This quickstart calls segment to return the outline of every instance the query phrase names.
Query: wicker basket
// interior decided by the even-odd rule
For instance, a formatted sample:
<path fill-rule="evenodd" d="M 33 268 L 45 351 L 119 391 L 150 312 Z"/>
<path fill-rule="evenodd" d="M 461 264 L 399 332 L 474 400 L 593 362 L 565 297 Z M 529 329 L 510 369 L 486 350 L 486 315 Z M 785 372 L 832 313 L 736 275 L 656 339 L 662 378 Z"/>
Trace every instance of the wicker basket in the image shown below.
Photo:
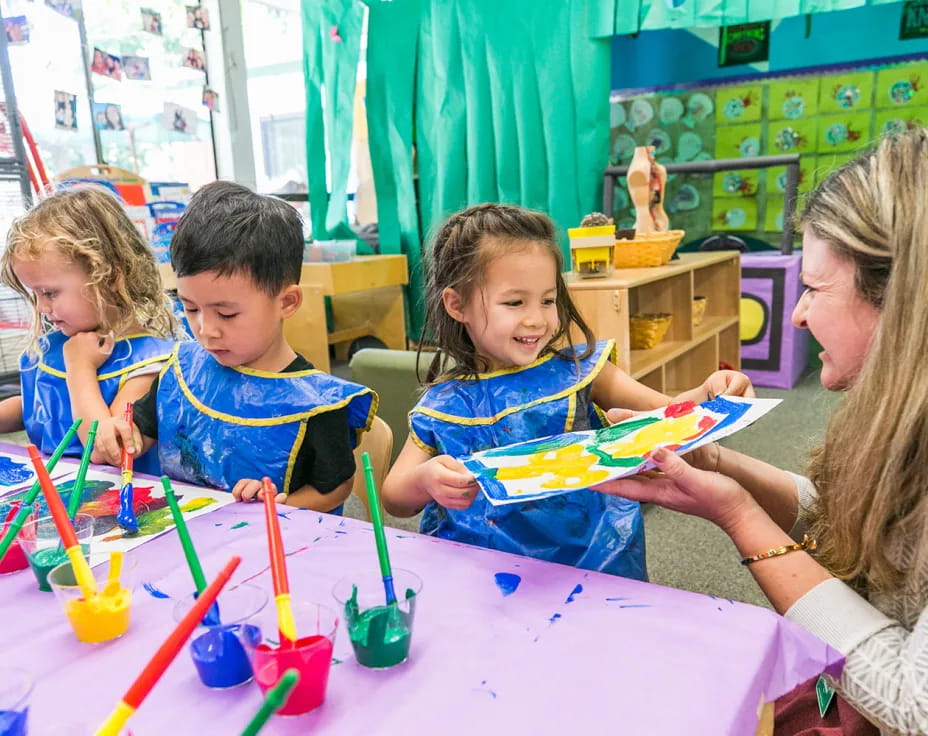
<path fill-rule="evenodd" d="M 704 318 L 706 312 L 707 302 L 707 297 L 703 296 L 695 296 L 693 300 L 692 313 L 693 327 L 700 325 Z"/>
<path fill-rule="evenodd" d="M 634 268 L 659 266 L 668 262 L 685 234 L 684 230 L 672 230 L 664 232 L 643 234 L 638 232 L 633 240 L 617 240 L 614 255 L 614 264 L 616 268 Z"/>
<path fill-rule="evenodd" d="M 650 349 L 659 344 L 666 334 L 672 321 L 672 316 L 667 313 L 638 313 L 630 316 L 630 347 L 634 350 Z"/>

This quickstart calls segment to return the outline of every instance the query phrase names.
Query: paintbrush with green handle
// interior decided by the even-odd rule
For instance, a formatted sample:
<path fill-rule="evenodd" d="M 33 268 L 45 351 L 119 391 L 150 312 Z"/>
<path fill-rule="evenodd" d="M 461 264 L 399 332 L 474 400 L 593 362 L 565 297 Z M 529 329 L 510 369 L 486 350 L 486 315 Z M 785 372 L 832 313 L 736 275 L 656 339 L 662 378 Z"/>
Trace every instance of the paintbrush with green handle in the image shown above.
<path fill-rule="evenodd" d="M 82 454 L 79 469 L 74 481 L 69 498 L 68 509 L 68 516 L 73 521 L 77 513 L 80 506 L 87 472 L 98 426 L 98 420 L 93 420 L 88 435 Z"/>
<path fill-rule="evenodd" d="M 32 505 L 42 490 L 38 478 L 22 501 L 22 506 L 14 519 L 7 527 L 3 537 L 0 541 L 0 561 L 4 557 L 26 519 L 32 511 Z M 51 473 L 75 435 L 82 419 L 76 418 L 49 459 L 46 468 Z"/>
<path fill-rule="evenodd" d="M 374 532 L 381 573 L 383 580 L 387 606 L 397 602 L 392 573 L 384 530 L 384 526 L 370 457 L 365 451 L 362 455 L 362 464 L 366 485 L 371 518 Z"/>
<path fill-rule="evenodd" d="M 267 691 L 265 698 L 259 710 L 243 731 L 240 736 L 256 736 L 266 724 L 272 715 L 285 704 L 290 693 L 300 678 L 299 671 L 293 668 L 286 670 L 276 684 Z"/>
<path fill-rule="evenodd" d="M 170 479 L 166 476 L 162 476 L 161 481 L 165 496 L 172 515 L 185 557 L 193 579 L 197 595 L 201 594 L 207 585 L 204 574 L 183 515 L 172 487 Z M 207 613 L 205 621 L 208 625 L 216 625 L 220 624 L 219 617 L 218 604 L 214 604 Z"/>

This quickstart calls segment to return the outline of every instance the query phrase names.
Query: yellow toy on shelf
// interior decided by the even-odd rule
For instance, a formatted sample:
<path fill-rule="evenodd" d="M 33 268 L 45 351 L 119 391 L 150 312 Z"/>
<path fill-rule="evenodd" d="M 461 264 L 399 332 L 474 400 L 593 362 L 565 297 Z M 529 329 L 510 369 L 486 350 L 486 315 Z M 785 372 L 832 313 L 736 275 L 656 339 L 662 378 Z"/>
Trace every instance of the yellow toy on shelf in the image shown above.
<path fill-rule="evenodd" d="M 614 250 L 615 246 L 615 224 L 606 224 L 594 227 L 584 226 L 569 229 L 568 233 L 570 244 L 572 268 L 577 275 L 584 278 L 599 277 L 605 277 L 611 275 L 613 271 Z"/>

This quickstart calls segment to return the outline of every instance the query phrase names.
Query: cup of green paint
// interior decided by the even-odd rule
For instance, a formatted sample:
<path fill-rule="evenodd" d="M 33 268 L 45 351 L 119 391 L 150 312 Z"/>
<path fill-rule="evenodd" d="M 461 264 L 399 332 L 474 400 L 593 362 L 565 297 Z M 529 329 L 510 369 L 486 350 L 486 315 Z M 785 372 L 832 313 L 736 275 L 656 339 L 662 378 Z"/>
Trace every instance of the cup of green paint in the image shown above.
<path fill-rule="evenodd" d="M 343 612 L 346 627 L 358 662 L 364 666 L 376 669 L 388 668 L 405 661 L 409 654 L 416 603 L 422 587 L 422 580 L 413 572 L 402 569 L 393 569 L 393 581 L 397 599 L 396 603 L 387 606 L 383 579 L 377 568 L 348 575 L 339 580 L 333 589 L 333 594 Z"/>
<path fill-rule="evenodd" d="M 62 543 L 52 516 L 37 517 L 33 516 L 24 523 L 19 535 L 20 544 L 35 575 L 41 591 L 48 592 L 52 590 L 47 579 L 48 573 L 55 567 L 69 560 Z M 90 542 L 94 532 L 94 517 L 87 514 L 76 514 L 72 524 L 84 557 L 89 560 Z"/>

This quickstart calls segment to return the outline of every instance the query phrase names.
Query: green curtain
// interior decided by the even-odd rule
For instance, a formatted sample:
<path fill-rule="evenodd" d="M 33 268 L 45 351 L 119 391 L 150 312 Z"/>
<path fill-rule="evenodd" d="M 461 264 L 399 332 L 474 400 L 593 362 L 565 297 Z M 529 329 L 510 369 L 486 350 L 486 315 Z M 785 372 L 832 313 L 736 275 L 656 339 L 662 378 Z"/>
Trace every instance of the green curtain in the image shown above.
<path fill-rule="evenodd" d="M 347 219 L 347 186 L 351 157 L 354 101 L 364 8 L 352 0 L 303 0 L 302 9 L 304 82 L 306 90 L 306 140 L 308 180 L 313 237 L 317 239 L 356 239 Z"/>
<path fill-rule="evenodd" d="M 596 24 L 592 29 L 595 35 L 605 35 L 635 33 L 641 30 L 653 30 L 669 28 L 712 27 L 776 19 L 797 15 L 813 14 L 902 1 L 900 0 L 590 0 L 600 7 Z M 610 10 L 614 23 L 610 29 L 605 19 Z"/>
<path fill-rule="evenodd" d="M 370 154 L 377 202 L 380 253 L 401 253 L 406 255 L 409 273 L 409 286 L 407 290 L 407 329 L 410 336 L 417 339 L 421 322 L 410 317 L 421 313 L 420 296 L 423 292 L 422 246 L 418 213 L 414 166 L 414 102 L 416 79 L 416 53 L 419 35 L 420 0 L 393 0 L 387 3 L 376 0 L 369 5 L 367 53 L 367 74 L 365 104 L 367 115 Z"/>
<path fill-rule="evenodd" d="M 447 215 L 469 205 L 486 201 L 514 203 L 548 212 L 562 229 L 576 225 L 585 213 L 597 207 L 601 197 L 602 168 L 608 161 L 610 50 L 609 40 L 589 37 L 600 8 L 584 0 L 537 0 L 528 7 L 517 0 L 395 0 L 389 3 L 373 1 L 369 3 L 367 110 L 382 249 L 398 241 L 410 264 L 409 332 L 416 338 L 422 325 L 422 241 Z M 418 201 L 415 196 L 415 173 L 418 177 Z"/>

